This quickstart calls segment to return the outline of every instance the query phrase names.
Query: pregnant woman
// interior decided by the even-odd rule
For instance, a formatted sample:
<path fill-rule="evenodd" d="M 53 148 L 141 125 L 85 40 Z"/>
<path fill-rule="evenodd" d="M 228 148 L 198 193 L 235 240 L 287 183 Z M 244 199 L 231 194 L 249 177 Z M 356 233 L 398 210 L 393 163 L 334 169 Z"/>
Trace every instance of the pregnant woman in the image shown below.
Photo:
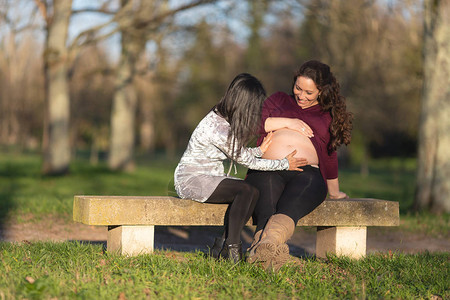
<path fill-rule="evenodd" d="M 294 76 L 293 96 L 281 92 L 275 93 L 264 102 L 262 114 L 262 133 L 258 141 L 260 144 L 268 132 L 273 132 L 272 142 L 262 157 L 268 159 L 278 159 L 296 150 L 296 157 L 306 158 L 309 165 L 302 167 L 303 172 L 277 171 L 269 172 L 265 171 L 249 170 L 245 180 L 260 190 L 260 197 L 252 217 L 257 225 L 253 242 L 249 250 L 248 262 L 262 262 L 265 267 L 277 269 L 283 265 L 289 257 L 289 249 L 286 242 L 292 235 L 297 221 L 312 211 L 326 198 L 327 192 L 332 199 L 346 198 L 348 196 L 339 190 L 337 157 L 336 150 L 341 144 L 348 144 L 351 138 L 352 114 L 347 111 L 344 97 L 340 95 L 340 88 L 328 65 L 315 61 L 308 61 L 301 66 Z"/>

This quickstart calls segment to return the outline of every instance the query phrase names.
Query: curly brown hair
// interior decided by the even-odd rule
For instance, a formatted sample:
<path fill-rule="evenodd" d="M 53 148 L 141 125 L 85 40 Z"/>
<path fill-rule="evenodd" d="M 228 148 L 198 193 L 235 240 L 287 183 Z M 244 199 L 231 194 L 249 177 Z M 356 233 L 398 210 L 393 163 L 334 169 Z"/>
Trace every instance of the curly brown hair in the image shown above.
<path fill-rule="evenodd" d="M 339 146 L 343 144 L 348 145 L 351 140 L 351 135 L 353 114 L 347 111 L 345 99 L 340 93 L 340 86 L 335 77 L 331 71 L 329 66 L 317 60 L 310 60 L 301 65 L 294 75 L 294 87 L 297 78 L 301 76 L 313 80 L 320 93 L 317 100 L 322 110 L 330 112 L 332 119 L 329 130 L 331 137 L 328 146 L 328 152 L 336 151 Z"/>

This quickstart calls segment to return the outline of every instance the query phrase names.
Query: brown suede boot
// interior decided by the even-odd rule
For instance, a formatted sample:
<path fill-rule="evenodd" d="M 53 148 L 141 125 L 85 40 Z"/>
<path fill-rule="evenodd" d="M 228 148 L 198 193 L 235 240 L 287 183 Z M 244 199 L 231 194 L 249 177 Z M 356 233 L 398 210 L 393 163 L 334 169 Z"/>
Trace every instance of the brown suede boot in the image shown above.
<path fill-rule="evenodd" d="M 254 262 L 255 249 L 258 244 L 259 244 L 263 230 L 258 230 L 254 235 L 252 243 L 248 249 L 247 250 L 247 262 L 252 263 Z"/>
<path fill-rule="evenodd" d="M 289 246 L 285 243 L 278 245 L 272 258 L 263 263 L 263 267 L 267 270 L 271 270 L 275 272 L 279 270 L 289 259 L 290 258 L 289 251 Z"/>
<path fill-rule="evenodd" d="M 295 227 L 294 221 L 289 217 L 283 214 L 274 214 L 269 220 L 264 228 L 260 242 L 255 248 L 254 261 L 257 262 L 262 262 L 264 267 L 267 269 L 271 268 L 278 270 L 289 258 L 289 249 L 286 242 L 293 234 Z"/>

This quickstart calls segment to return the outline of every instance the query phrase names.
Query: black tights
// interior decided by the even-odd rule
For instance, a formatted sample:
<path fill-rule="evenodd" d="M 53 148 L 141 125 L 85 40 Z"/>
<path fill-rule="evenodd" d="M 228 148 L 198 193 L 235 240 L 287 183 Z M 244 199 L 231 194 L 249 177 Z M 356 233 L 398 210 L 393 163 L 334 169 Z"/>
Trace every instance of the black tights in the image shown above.
<path fill-rule="evenodd" d="M 311 166 L 304 166 L 302 171 L 261 171 L 249 170 L 245 181 L 250 183 L 259 190 L 260 196 L 253 214 L 253 219 L 256 224 L 256 231 L 263 229 L 269 218 L 274 214 L 284 214 L 292 218 L 295 223 L 301 218 L 309 213 L 324 201 L 327 193 L 327 188 L 319 169 Z"/>
<path fill-rule="evenodd" d="M 206 203 L 222 204 L 226 203 L 230 204 L 225 215 L 224 222 L 225 231 L 224 236 L 226 239 L 226 243 L 231 244 L 235 244 L 240 242 L 240 236 L 241 232 L 251 216 L 257 202 L 259 195 L 259 191 L 254 187 L 248 183 L 242 180 L 232 179 L 227 178 L 222 180 L 212 194 L 206 201 Z"/>

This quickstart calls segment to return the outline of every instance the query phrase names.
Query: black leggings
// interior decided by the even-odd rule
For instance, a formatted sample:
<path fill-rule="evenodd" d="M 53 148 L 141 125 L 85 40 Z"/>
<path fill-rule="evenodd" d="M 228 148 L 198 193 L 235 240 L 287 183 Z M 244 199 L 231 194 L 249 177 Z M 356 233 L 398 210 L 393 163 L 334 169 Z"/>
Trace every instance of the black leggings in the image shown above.
<path fill-rule="evenodd" d="M 295 223 L 301 218 L 309 213 L 324 201 L 327 194 L 327 188 L 319 169 L 311 166 L 304 166 L 302 171 L 261 171 L 249 170 L 245 180 L 257 188 L 261 193 L 253 214 L 253 220 L 256 225 L 256 231 L 263 229 L 269 218 L 274 214 L 284 214 L 292 218 Z"/>
<path fill-rule="evenodd" d="M 227 178 L 222 180 L 212 194 L 206 201 L 206 203 L 210 203 L 221 204 L 228 203 L 230 204 L 225 215 L 224 222 L 225 231 L 224 236 L 226 239 L 226 243 L 231 244 L 235 244 L 240 242 L 240 236 L 241 232 L 251 216 L 257 202 L 259 195 L 259 191 L 254 187 L 248 183 L 242 180 L 232 179 Z"/>

